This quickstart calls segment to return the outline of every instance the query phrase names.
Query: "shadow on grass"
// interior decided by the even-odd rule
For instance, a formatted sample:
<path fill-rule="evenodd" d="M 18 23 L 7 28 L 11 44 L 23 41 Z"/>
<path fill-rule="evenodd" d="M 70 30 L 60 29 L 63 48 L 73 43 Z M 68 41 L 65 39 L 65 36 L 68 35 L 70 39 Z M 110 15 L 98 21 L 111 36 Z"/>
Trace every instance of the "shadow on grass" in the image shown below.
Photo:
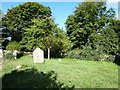
<path fill-rule="evenodd" d="M 5 88 L 69 88 L 73 89 L 74 88 L 74 84 L 72 87 L 66 86 L 64 86 L 64 83 L 61 83 L 57 81 L 57 74 L 53 71 L 51 71 L 47 73 L 42 72 L 38 72 L 37 69 L 31 68 L 32 69 L 19 70 L 15 70 L 8 74 L 5 74 L 2 78 L 2 86 L 3 90 Z"/>

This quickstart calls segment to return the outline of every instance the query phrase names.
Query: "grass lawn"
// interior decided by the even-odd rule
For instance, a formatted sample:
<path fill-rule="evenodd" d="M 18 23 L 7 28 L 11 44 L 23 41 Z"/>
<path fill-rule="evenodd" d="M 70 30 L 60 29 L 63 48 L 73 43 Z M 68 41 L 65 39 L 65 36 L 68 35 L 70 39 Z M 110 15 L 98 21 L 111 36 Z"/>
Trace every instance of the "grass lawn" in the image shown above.
<path fill-rule="evenodd" d="M 93 61 L 89 61 L 74 59 L 62 59 L 61 63 L 60 61 L 59 63 L 58 59 L 45 60 L 45 63 L 33 63 L 33 58 L 29 56 L 24 56 L 19 59 L 3 63 L 3 70 L 1 71 L 0 72 L 3 79 L 3 88 L 7 87 L 11 87 L 15 88 L 17 87 L 26 88 L 30 87 L 33 88 L 48 87 L 46 88 L 55 87 L 67 87 L 72 88 L 70 87 L 79 88 L 118 88 L 118 66 L 112 63 L 108 62 Z M 21 65 L 24 67 L 23 68 L 16 70 L 16 66 Z"/>

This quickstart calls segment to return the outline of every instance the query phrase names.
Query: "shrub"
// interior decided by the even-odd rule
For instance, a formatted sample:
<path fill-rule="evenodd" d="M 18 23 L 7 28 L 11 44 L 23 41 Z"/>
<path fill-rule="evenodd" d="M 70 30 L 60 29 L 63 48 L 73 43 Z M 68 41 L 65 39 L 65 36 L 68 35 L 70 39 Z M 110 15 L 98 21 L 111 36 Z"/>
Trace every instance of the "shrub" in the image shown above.
<path fill-rule="evenodd" d="M 112 61 L 113 62 L 115 57 L 113 55 L 109 55 L 104 52 L 101 48 L 102 47 L 96 48 L 98 49 L 93 49 L 89 46 L 87 46 L 85 47 L 84 45 L 83 49 L 76 49 L 69 52 L 67 54 L 66 58 L 77 59 L 91 60 L 98 61 Z"/>
<path fill-rule="evenodd" d="M 9 52 L 4 52 L 3 57 L 4 62 L 5 61 L 14 60 L 15 58 L 14 57 L 16 56 L 13 55 L 13 51 L 7 51 Z M 19 52 L 19 54 L 18 52 L 16 57 L 19 58 L 23 56 L 23 52 Z"/>
<path fill-rule="evenodd" d="M 20 49 L 20 44 L 18 42 L 14 41 L 13 42 L 9 42 L 9 43 L 6 48 L 8 50 L 16 50 L 20 51 L 21 47 Z"/>
<path fill-rule="evenodd" d="M 77 59 L 81 58 L 80 57 L 79 53 L 80 55 L 80 50 L 76 49 L 75 50 L 69 51 L 66 56 L 66 58 Z"/>
<path fill-rule="evenodd" d="M 109 57 L 105 60 L 107 61 L 114 62 L 115 58 L 115 55 L 108 55 Z"/>
<path fill-rule="evenodd" d="M 3 55 L 3 60 L 5 61 L 9 60 L 13 60 L 14 58 L 12 51 L 11 53 L 7 53 Z"/>

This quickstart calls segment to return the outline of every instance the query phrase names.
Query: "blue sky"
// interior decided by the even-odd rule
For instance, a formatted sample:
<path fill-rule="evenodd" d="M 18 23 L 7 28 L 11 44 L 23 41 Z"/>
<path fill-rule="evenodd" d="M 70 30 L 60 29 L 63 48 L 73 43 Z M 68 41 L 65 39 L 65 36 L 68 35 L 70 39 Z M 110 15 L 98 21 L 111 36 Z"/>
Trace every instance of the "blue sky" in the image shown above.
<path fill-rule="evenodd" d="M 51 9 L 52 13 L 52 17 L 56 18 L 55 19 L 55 21 L 58 25 L 59 23 L 59 27 L 65 29 L 65 25 L 64 24 L 67 18 L 67 16 L 73 14 L 73 12 L 75 9 L 75 8 L 78 4 L 79 3 L 81 2 L 38 2 L 41 4 L 45 6 L 49 6 Z M 24 2 L 2 2 L 2 7 L 0 7 L 5 14 L 9 8 L 10 10 L 11 8 L 23 3 L 26 3 Z M 118 2 L 107 2 L 107 6 L 108 8 L 112 7 L 116 12 L 117 15 L 115 16 L 118 17 Z"/>

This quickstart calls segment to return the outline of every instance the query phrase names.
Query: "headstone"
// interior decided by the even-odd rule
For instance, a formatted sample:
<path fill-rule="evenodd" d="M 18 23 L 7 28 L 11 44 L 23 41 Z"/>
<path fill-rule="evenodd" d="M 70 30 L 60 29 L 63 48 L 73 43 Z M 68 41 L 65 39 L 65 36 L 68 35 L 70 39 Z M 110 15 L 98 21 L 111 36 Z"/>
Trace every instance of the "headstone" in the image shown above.
<path fill-rule="evenodd" d="M 43 50 L 39 49 L 41 48 L 37 48 L 33 51 L 33 55 L 34 63 L 40 63 L 44 62 L 44 54 Z"/>
<path fill-rule="evenodd" d="M 17 59 L 17 54 L 20 53 L 16 50 L 14 50 L 13 53 L 14 59 Z"/>

